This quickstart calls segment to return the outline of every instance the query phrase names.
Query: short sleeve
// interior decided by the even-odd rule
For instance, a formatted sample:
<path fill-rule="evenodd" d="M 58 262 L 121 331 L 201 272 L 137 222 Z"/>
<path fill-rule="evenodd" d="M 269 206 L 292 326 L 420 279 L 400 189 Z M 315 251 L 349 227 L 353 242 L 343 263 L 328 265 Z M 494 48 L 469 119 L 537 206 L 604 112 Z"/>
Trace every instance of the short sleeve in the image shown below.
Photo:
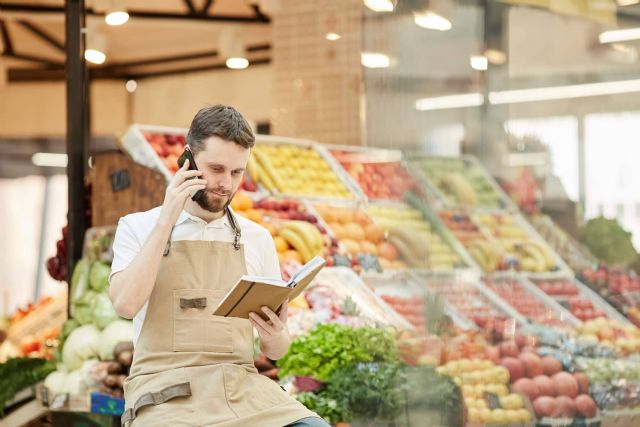
<path fill-rule="evenodd" d="M 113 252 L 114 256 L 111 268 L 110 281 L 114 274 L 123 270 L 127 267 L 139 252 L 141 248 L 141 244 L 136 236 L 132 227 L 126 219 L 126 217 L 124 217 L 119 220 L 113 244 Z"/>
<path fill-rule="evenodd" d="M 264 251 L 263 249 L 264 257 L 264 270 L 262 274 L 265 277 L 281 279 L 282 278 L 278 256 L 274 241 L 270 234 L 266 231 L 264 238 Z"/>

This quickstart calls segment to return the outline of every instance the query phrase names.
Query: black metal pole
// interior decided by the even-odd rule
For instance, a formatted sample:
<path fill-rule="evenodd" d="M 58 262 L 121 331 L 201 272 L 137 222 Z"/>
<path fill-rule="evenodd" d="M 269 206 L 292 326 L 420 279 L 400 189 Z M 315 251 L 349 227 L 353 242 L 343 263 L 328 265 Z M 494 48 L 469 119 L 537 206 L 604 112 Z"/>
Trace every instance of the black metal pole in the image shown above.
<path fill-rule="evenodd" d="M 86 227 L 85 213 L 87 208 L 85 198 L 85 190 L 84 183 L 88 144 L 88 99 L 87 94 L 88 76 L 86 64 L 84 58 L 84 36 L 83 32 L 85 15 L 84 0 L 67 0 L 65 4 L 66 48 L 66 88 L 67 138 L 66 143 L 68 159 L 67 171 L 68 183 L 68 202 L 67 267 L 67 280 L 70 285 L 73 269 L 76 263 L 81 257 L 84 234 Z"/>

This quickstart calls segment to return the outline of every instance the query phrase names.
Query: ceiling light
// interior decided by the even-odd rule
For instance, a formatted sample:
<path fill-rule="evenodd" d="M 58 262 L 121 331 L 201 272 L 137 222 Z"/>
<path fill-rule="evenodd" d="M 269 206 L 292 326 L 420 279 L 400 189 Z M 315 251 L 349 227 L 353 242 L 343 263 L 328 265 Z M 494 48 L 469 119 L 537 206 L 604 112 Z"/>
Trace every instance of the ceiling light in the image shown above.
<path fill-rule="evenodd" d="M 553 100 L 577 98 L 596 96 L 633 93 L 640 92 L 640 79 L 635 80 L 628 80 L 575 85 L 539 88 L 503 91 L 489 93 L 489 100 L 491 104 L 505 104 L 529 102 Z"/>
<path fill-rule="evenodd" d="M 633 5 L 639 3 L 640 3 L 640 0 L 617 0 L 617 4 L 620 6 L 626 6 Z"/>
<path fill-rule="evenodd" d="M 330 32 L 325 35 L 326 39 L 330 41 L 336 41 L 340 39 L 341 37 L 340 35 L 334 32 Z"/>
<path fill-rule="evenodd" d="M 386 68 L 390 66 L 390 60 L 389 56 L 381 53 L 363 52 L 361 55 L 361 63 L 363 67 L 370 68 Z"/>
<path fill-rule="evenodd" d="M 497 49 L 486 49 L 483 55 L 487 58 L 488 62 L 494 65 L 501 65 L 506 63 L 507 58 L 506 54 L 502 51 Z"/>
<path fill-rule="evenodd" d="M 106 54 L 103 52 L 99 50 L 95 49 L 86 49 L 84 53 L 85 60 L 92 63 L 99 65 L 104 63 L 106 59 Z"/>
<path fill-rule="evenodd" d="M 242 57 L 231 57 L 226 60 L 226 65 L 228 68 L 235 69 L 244 69 L 248 67 L 249 63 L 249 62 L 246 58 Z"/>
<path fill-rule="evenodd" d="M 85 60 L 94 64 L 98 64 L 99 65 L 104 63 L 106 59 L 106 39 L 104 35 L 96 29 L 88 28 L 86 35 L 86 46 L 84 54 Z"/>
<path fill-rule="evenodd" d="M 479 93 L 472 93 L 470 94 L 452 95 L 439 97 L 425 98 L 417 100 L 415 106 L 416 110 L 421 111 L 439 110 L 479 106 L 484 104 L 484 96 Z"/>
<path fill-rule="evenodd" d="M 626 29 L 616 30 L 612 30 L 603 32 L 599 35 L 599 39 L 600 43 L 611 43 L 628 41 L 640 39 L 640 28 L 628 28 Z"/>
<path fill-rule="evenodd" d="M 488 61 L 487 57 L 480 55 L 472 55 L 470 58 L 470 66 L 474 69 L 480 71 L 486 71 L 488 68 Z"/>
<path fill-rule="evenodd" d="M 423 28 L 441 31 L 446 31 L 451 30 L 452 26 L 451 22 L 447 19 L 437 14 L 430 11 L 425 12 L 414 12 L 414 20 L 415 24 Z"/>
<path fill-rule="evenodd" d="M 370 9 L 376 12 L 392 12 L 397 4 L 397 0 L 364 0 L 364 4 Z"/>
<path fill-rule="evenodd" d="M 67 154 L 59 153 L 43 153 L 41 152 L 33 154 L 32 158 L 32 162 L 35 166 L 48 167 L 58 167 L 63 168 L 67 166 Z"/>
<path fill-rule="evenodd" d="M 129 14 L 123 10 L 113 11 L 108 13 L 105 17 L 105 21 L 108 25 L 113 26 L 117 26 L 125 24 L 129 19 Z"/>
<path fill-rule="evenodd" d="M 137 84 L 136 80 L 128 80 L 125 85 L 127 92 L 131 93 L 135 92 L 137 88 Z"/>

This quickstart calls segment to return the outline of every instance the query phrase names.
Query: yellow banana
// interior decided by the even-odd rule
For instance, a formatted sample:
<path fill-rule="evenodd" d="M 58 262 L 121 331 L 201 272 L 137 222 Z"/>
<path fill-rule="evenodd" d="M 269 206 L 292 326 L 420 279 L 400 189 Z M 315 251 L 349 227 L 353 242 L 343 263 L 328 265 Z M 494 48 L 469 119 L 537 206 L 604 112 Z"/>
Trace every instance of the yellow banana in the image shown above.
<path fill-rule="evenodd" d="M 261 151 L 254 151 L 253 154 L 255 156 L 258 163 L 262 168 L 261 171 L 264 175 L 268 175 L 275 188 L 280 192 L 284 192 L 284 186 L 277 172 L 273 166 L 268 156 Z"/>
<path fill-rule="evenodd" d="M 311 256 L 315 256 L 321 253 L 324 246 L 322 236 L 318 229 L 313 225 L 304 221 L 287 221 L 283 227 L 292 231 L 299 235 L 305 242 L 310 251 Z"/>
<path fill-rule="evenodd" d="M 279 235 L 283 238 L 295 249 L 299 252 L 303 259 L 303 262 L 307 262 L 313 258 L 311 252 L 303 238 L 297 233 L 290 229 L 283 229 L 279 231 Z"/>
<path fill-rule="evenodd" d="M 427 268 L 429 264 L 428 265 L 428 260 L 426 257 L 420 258 L 417 257 L 415 251 L 410 248 L 405 242 L 396 236 L 388 236 L 388 242 L 395 246 L 398 251 L 402 257 L 408 264 L 409 266 L 419 268 Z"/>
<path fill-rule="evenodd" d="M 476 246 L 475 246 L 473 241 L 467 248 L 468 251 L 475 260 L 481 269 L 486 272 L 490 272 L 489 269 L 489 263 L 484 252 Z"/>
<path fill-rule="evenodd" d="M 261 182 L 261 173 L 260 166 L 255 158 L 255 156 L 251 155 L 247 164 L 247 171 L 252 180 L 257 184 Z"/>
<path fill-rule="evenodd" d="M 414 231 L 410 231 L 402 227 L 392 227 L 388 232 L 389 236 L 393 236 L 403 241 L 407 247 L 415 252 L 415 258 L 422 260 L 428 260 L 429 256 L 429 249 L 426 243 L 426 240 L 422 238 Z"/>

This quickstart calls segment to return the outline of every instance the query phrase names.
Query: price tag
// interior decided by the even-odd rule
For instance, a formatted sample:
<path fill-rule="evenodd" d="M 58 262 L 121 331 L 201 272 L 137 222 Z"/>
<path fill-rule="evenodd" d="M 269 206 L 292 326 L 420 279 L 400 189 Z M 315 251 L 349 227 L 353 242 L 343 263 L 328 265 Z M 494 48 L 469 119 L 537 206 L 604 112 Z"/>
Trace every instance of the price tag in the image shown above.
<path fill-rule="evenodd" d="M 113 172 L 111 176 L 111 181 L 112 189 L 114 193 L 125 189 L 130 186 L 129 175 L 128 170 L 118 170 Z"/>
<path fill-rule="evenodd" d="M 49 407 L 52 410 L 60 409 L 65 407 L 69 398 L 69 394 L 59 394 L 54 397 L 52 402 Z"/>
<path fill-rule="evenodd" d="M 489 408 L 492 409 L 501 409 L 501 406 L 499 396 L 493 393 L 484 391 L 484 395 L 485 399 Z"/>

